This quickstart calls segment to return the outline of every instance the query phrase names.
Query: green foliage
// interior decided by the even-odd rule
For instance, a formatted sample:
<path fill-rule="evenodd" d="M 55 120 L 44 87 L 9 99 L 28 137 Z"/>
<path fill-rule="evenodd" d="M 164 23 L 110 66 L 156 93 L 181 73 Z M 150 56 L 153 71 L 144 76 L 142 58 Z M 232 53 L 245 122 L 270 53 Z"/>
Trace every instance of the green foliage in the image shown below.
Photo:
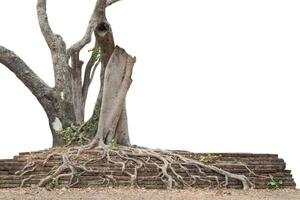
<path fill-rule="evenodd" d="M 275 180 L 270 174 L 270 178 L 268 183 L 266 184 L 272 189 L 278 189 L 282 186 L 283 182 L 282 180 Z"/>
<path fill-rule="evenodd" d="M 110 149 L 114 149 L 118 148 L 118 146 L 117 142 L 113 139 L 111 142 L 110 144 L 109 142 L 109 147 Z"/>
<path fill-rule="evenodd" d="M 211 164 L 216 162 L 216 160 L 217 160 L 221 157 L 222 157 L 221 155 L 207 154 L 208 155 L 204 155 L 200 156 L 199 161 L 200 161 L 206 164 Z"/>
<path fill-rule="evenodd" d="M 93 48 L 87 51 L 90 52 L 92 53 L 92 57 L 97 63 L 101 58 L 101 49 L 96 47 Z"/>
<path fill-rule="evenodd" d="M 59 131 L 59 134 L 63 139 L 66 145 L 83 145 L 88 143 L 89 141 L 88 139 L 84 137 L 83 133 L 81 130 L 83 125 L 81 126 L 77 126 L 72 123 L 68 127 Z"/>
<path fill-rule="evenodd" d="M 79 178 L 80 177 L 80 173 L 76 172 L 74 175 L 75 178 Z"/>
<path fill-rule="evenodd" d="M 51 177 L 48 187 L 50 188 L 48 189 L 53 189 L 59 186 L 58 178 L 54 176 L 51 176 Z"/>

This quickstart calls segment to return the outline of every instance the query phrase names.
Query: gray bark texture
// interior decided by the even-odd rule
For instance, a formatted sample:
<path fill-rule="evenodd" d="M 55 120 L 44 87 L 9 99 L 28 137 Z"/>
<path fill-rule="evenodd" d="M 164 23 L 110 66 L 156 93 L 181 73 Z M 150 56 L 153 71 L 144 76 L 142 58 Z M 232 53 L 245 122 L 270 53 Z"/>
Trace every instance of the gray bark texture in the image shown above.
<path fill-rule="evenodd" d="M 132 82 L 131 77 L 132 73 L 132 69 L 136 59 L 127 54 L 124 50 L 117 46 L 114 51 L 107 65 L 105 72 L 103 92 L 101 109 L 100 111 L 100 115 L 96 137 L 99 139 L 100 144 L 108 144 L 114 141 L 118 143 L 122 142 L 124 146 L 125 144 L 129 145 L 130 143 L 128 135 L 127 120 L 125 102 L 126 95 Z"/>
<path fill-rule="evenodd" d="M 41 32 L 49 48 L 51 54 L 55 83 L 54 87 L 50 87 L 42 80 L 38 76 L 25 62 L 12 51 L 4 47 L 0 46 L 0 63 L 6 67 L 16 75 L 32 93 L 37 99 L 45 111 L 49 120 L 49 123 L 53 138 L 53 146 L 64 146 L 66 142 L 60 132 L 67 128 L 72 124 L 81 127 L 82 134 L 91 139 L 103 132 L 106 141 L 118 141 L 123 144 L 130 145 L 128 133 L 127 116 L 125 105 L 125 97 L 129 87 L 128 85 L 133 63 L 133 58 L 120 48 L 115 46 L 112 31 L 110 25 L 106 19 L 105 12 L 106 7 L 118 2 L 120 0 L 97 0 L 95 6 L 84 35 L 79 41 L 67 48 L 62 36 L 53 32 L 49 23 L 47 13 L 47 0 L 37 0 L 37 12 L 38 20 Z M 95 74 L 95 70 L 101 62 L 101 86 L 92 117 L 86 123 L 84 113 L 89 87 Z M 80 51 L 91 42 L 93 34 L 95 34 L 96 40 L 95 48 L 99 49 L 102 57 L 98 61 L 93 54 L 86 65 L 81 59 Z M 112 129 L 113 133 L 107 134 L 108 129 Z M 111 79 L 108 75 L 112 75 L 116 80 Z M 102 124 L 100 126 L 99 119 Z"/>

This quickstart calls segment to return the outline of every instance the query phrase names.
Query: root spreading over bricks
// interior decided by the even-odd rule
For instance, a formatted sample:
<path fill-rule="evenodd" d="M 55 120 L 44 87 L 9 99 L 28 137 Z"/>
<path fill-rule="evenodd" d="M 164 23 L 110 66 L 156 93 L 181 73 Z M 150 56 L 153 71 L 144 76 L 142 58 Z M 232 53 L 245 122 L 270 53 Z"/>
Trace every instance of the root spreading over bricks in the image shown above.
<path fill-rule="evenodd" d="M 245 189 L 254 188 L 269 188 L 268 183 L 270 180 L 270 176 L 274 179 L 283 181 L 282 188 L 295 188 L 295 184 L 288 170 L 285 170 L 284 162 L 275 155 L 263 154 L 217 154 L 217 158 L 210 163 L 206 163 L 202 162 L 204 156 L 210 157 L 212 154 L 194 154 L 189 152 L 152 149 L 137 147 L 127 147 L 121 146 L 113 147 L 107 146 L 106 148 L 90 149 L 85 149 L 81 147 L 61 148 L 55 148 L 30 154 L 21 155 L 15 159 L 24 162 L 23 166 L 14 172 L 17 177 L 15 183 L 19 183 L 20 187 L 28 187 L 34 185 L 41 187 L 53 188 L 58 187 L 110 187 L 127 186 L 141 188 L 163 189 L 196 187 L 205 188 L 241 188 Z"/>

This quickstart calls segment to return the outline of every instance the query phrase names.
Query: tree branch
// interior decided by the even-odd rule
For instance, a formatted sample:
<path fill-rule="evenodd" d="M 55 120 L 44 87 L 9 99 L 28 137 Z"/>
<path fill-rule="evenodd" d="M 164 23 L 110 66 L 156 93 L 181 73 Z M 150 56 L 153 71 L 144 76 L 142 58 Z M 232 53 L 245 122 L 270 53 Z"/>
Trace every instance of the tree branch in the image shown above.
<path fill-rule="evenodd" d="M 91 55 L 91 56 L 87 64 L 86 65 L 85 69 L 84 78 L 82 89 L 83 103 L 85 104 L 87 98 L 89 87 L 91 83 L 94 76 L 94 74 L 99 64 L 100 60 L 97 61 L 94 55 Z M 95 46 L 94 48 L 96 48 Z"/>
<path fill-rule="evenodd" d="M 59 93 L 63 93 L 66 101 L 70 102 L 72 101 L 71 80 L 71 76 L 69 64 L 68 65 L 69 58 L 66 51 L 66 45 L 63 39 L 60 35 L 54 33 L 51 28 L 49 24 L 47 13 L 47 0 L 37 0 L 37 12 L 39 24 L 42 33 L 51 52 L 54 71 L 55 81 L 55 87 Z"/>
<path fill-rule="evenodd" d="M 122 0 L 107 0 L 106 6 L 108 7 L 109 6 Z"/>
<path fill-rule="evenodd" d="M 33 95 L 37 98 L 44 108 L 48 102 L 48 98 L 47 96 L 51 93 L 52 89 L 40 78 L 38 76 L 34 71 L 29 68 L 25 62 L 12 51 L 2 46 L 0 46 L 0 63 L 4 65 L 5 66 L 17 76 L 19 80 L 21 80 L 26 87 L 31 91 Z"/>
<path fill-rule="evenodd" d="M 39 24 L 41 31 L 51 51 L 55 50 L 58 45 L 60 46 L 64 46 L 65 48 L 65 43 L 60 35 L 54 33 L 51 28 L 49 24 L 47 13 L 47 0 L 38 0 L 37 5 L 37 12 Z"/>
<path fill-rule="evenodd" d="M 77 42 L 70 47 L 67 52 L 68 52 L 69 57 L 71 55 L 75 52 L 79 52 L 84 46 L 91 42 L 92 34 L 97 25 L 105 16 L 105 11 L 107 0 L 97 0 L 93 13 L 90 19 L 85 33 L 83 37 Z"/>

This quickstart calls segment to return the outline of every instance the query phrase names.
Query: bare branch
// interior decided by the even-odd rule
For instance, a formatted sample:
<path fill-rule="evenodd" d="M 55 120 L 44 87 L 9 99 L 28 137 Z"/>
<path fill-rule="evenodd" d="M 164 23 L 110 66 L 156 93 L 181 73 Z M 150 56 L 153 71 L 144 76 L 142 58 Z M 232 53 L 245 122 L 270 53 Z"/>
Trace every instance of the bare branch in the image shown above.
<path fill-rule="evenodd" d="M 92 54 L 90 57 L 90 58 L 85 67 L 84 77 L 82 89 L 83 103 L 85 104 L 86 99 L 88 94 L 89 87 L 93 79 L 95 72 L 97 68 L 100 63 L 101 59 L 98 59 L 94 57 L 96 56 Z M 94 48 L 96 48 L 96 43 L 95 46 Z"/>
<path fill-rule="evenodd" d="M 111 5 L 120 1 L 122 0 L 107 0 L 107 4 L 106 2 L 107 7 Z"/>
<path fill-rule="evenodd" d="M 72 97 L 73 97 L 72 101 L 74 105 L 74 109 L 76 118 L 76 122 L 77 124 L 81 124 L 83 122 L 84 118 L 84 109 L 82 106 L 82 66 L 83 62 L 79 60 L 79 53 L 75 52 L 72 56 L 71 58 L 72 72 L 72 80 L 71 78 L 72 86 Z"/>
<path fill-rule="evenodd" d="M 76 52 L 80 51 L 84 46 L 91 42 L 92 34 L 97 25 L 105 16 L 106 0 L 97 0 L 94 10 L 89 22 L 88 26 L 84 35 L 81 40 L 80 40 L 71 46 L 67 51 L 69 56 Z"/>
<path fill-rule="evenodd" d="M 41 31 L 48 45 L 51 50 L 52 51 L 56 49 L 58 45 L 64 47 L 65 50 L 65 44 L 61 36 L 54 33 L 51 28 L 49 24 L 47 13 L 47 0 L 38 0 L 37 5 L 37 12 L 39 24 Z"/>
<path fill-rule="evenodd" d="M 0 62 L 16 75 L 32 93 L 39 101 L 42 105 L 44 107 L 47 101 L 47 97 L 45 96 L 49 95 L 52 90 L 34 71 L 29 68 L 25 62 L 12 51 L 2 46 L 0 46 Z"/>
<path fill-rule="evenodd" d="M 90 81 L 89 82 L 91 83 L 93 79 L 98 66 L 99 66 L 100 62 L 100 61 L 101 60 L 97 61 L 97 64 L 96 62 L 94 66 L 90 77 Z"/>
<path fill-rule="evenodd" d="M 94 30 L 100 21 L 104 21 L 102 20 L 106 18 L 105 17 L 106 0 L 97 0 L 96 3 L 94 10 L 83 38 L 71 46 L 67 51 L 67 57 L 70 58 L 71 56 L 71 61 L 75 59 L 79 61 L 80 59 L 79 57 L 81 49 L 88 44 L 91 40 L 92 34 Z M 91 80 L 90 76 L 91 70 L 94 66 L 94 62 L 97 62 L 92 60 L 92 64 L 90 61 L 85 71 L 84 83 L 82 87 L 81 80 L 81 66 L 76 65 L 76 62 L 72 62 L 72 66 L 73 74 L 75 75 L 72 82 L 73 82 L 73 94 L 75 98 L 73 100 L 77 106 L 75 108 L 76 113 L 81 113 L 82 116 L 84 112 L 85 101 L 86 101 L 87 94 Z M 82 108 L 79 111 L 78 108 Z"/>
<path fill-rule="evenodd" d="M 37 3 L 37 11 L 38 19 L 41 31 L 49 47 L 51 52 L 55 78 L 55 88 L 60 92 L 64 92 L 67 101 L 71 101 L 71 90 L 70 81 L 69 81 L 71 77 L 70 75 L 69 68 L 70 68 L 68 62 L 69 59 L 67 55 L 65 42 L 64 42 L 62 37 L 61 36 L 54 33 L 51 28 L 49 24 L 47 13 L 46 4 L 47 0 L 38 0 Z"/>
<path fill-rule="evenodd" d="M 38 0 L 37 5 L 37 12 L 40 28 L 43 35 L 49 47 L 51 47 L 54 42 L 54 34 L 49 24 L 46 7 L 46 0 Z"/>
<path fill-rule="evenodd" d="M 82 89 L 83 103 L 85 104 L 87 97 L 88 91 L 90 84 L 90 77 L 91 71 L 94 65 L 95 61 L 93 57 L 94 56 L 91 56 L 85 68 L 85 71 L 83 84 Z"/>

